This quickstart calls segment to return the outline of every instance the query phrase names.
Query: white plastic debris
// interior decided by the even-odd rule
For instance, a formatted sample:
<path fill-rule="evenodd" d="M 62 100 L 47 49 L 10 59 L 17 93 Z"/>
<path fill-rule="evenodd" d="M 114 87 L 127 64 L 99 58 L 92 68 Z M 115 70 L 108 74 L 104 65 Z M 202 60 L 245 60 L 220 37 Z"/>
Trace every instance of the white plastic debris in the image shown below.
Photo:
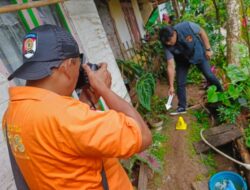
<path fill-rule="evenodd" d="M 168 100 L 166 104 L 165 105 L 166 109 L 169 110 L 172 106 L 172 102 L 174 95 L 170 95 L 168 98 Z"/>

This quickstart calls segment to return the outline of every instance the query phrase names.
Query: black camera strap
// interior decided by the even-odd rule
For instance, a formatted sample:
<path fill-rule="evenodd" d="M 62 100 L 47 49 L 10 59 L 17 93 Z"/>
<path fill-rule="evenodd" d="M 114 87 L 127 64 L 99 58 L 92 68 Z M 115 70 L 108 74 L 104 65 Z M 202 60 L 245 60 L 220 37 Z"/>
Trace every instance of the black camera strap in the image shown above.
<path fill-rule="evenodd" d="M 103 161 L 102 163 L 102 169 L 101 173 L 102 179 L 102 185 L 104 190 L 109 190 L 107 178 L 105 171 Z"/>
<path fill-rule="evenodd" d="M 109 190 L 107 178 L 104 166 L 104 162 L 102 160 L 102 169 L 101 173 L 102 179 L 102 185 L 104 190 Z M 88 93 L 86 93 L 87 97 L 91 104 L 94 110 L 96 110 L 96 109 L 95 105 L 91 99 L 91 98 Z"/>

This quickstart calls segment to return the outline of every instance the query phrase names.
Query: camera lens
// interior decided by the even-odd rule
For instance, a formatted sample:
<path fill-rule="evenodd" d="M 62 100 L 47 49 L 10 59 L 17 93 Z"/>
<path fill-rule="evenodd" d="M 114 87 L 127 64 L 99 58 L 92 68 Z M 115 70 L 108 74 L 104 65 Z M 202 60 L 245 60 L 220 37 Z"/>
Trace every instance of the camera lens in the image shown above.
<path fill-rule="evenodd" d="M 82 67 L 82 63 L 79 70 L 79 75 L 76 87 L 76 89 L 80 89 L 84 86 L 89 84 L 88 78 L 87 75 Z M 100 67 L 96 64 L 91 63 L 87 63 L 87 64 L 90 68 L 93 71 L 97 71 Z"/>
<path fill-rule="evenodd" d="M 97 71 L 99 68 L 100 67 L 96 64 L 91 63 L 87 63 L 91 70 L 93 71 Z"/>

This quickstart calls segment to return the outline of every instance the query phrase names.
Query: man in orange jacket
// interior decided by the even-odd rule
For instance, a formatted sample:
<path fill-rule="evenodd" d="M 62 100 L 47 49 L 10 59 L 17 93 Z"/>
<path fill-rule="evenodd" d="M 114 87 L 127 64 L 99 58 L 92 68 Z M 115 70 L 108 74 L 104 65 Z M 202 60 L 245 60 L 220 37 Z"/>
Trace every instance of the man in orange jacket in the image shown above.
<path fill-rule="evenodd" d="M 99 111 L 91 110 L 89 105 L 71 97 L 77 82 L 81 65 L 79 49 L 77 44 L 71 34 L 58 26 L 44 25 L 31 30 L 25 37 L 23 43 L 23 65 L 10 76 L 9 80 L 15 77 L 27 80 L 26 86 L 9 88 L 10 102 L 3 120 L 4 129 L 7 133 L 7 138 L 16 161 L 29 188 L 34 190 L 55 189 L 104 189 L 102 181 L 106 178 L 108 189 L 128 190 L 133 188 L 124 170 L 121 166 L 117 158 L 127 158 L 147 148 L 151 143 L 151 135 L 150 131 L 140 115 L 133 107 L 110 90 L 111 76 L 107 69 L 107 65 L 103 63 L 98 71 L 92 71 L 85 63 L 83 67 L 88 77 L 91 88 L 94 93 L 102 96 L 110 110 L 106 111 Z"/>

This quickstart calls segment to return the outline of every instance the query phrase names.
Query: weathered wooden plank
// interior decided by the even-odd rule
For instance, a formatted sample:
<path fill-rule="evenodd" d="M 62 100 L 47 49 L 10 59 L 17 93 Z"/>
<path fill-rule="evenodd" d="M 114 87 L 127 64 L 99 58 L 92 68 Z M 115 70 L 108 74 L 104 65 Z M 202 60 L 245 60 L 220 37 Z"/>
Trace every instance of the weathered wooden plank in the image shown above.
<path fill-rule="evenodd" d="M 208 137 L 208 136 L 217 135 L 231 130 L 235 128 L 238 128 L 234 125 L 224 125 L 217 127 L 213 127 L 205 131 L 204 130 L 204 135 Z"/>
<path fill-rule="evenodd" d="M 146 190 L 147 188 L 148 179 L 147 170 L 147 166 L 143 163 L 141 163 L 140 166 L 139 176 L 138 185 L 138 190 Z"/>
<path fill-rule="evenodd" d="M 216 147 L 226 144 L 242 136 L 242 135 L 241 131 L 237 128 L 232 126 L 229 126 L 228 129 L 224 126 L 220 127 L 216 127 L 212 128 L 205 132 L 204 131 L 204 135 L 207 141 L 211 144 Z M 196 151 L 196 153 L 200 153 L 208 151 L 211 148 L 207 145 L 206 145 L 202 140 L 198 142 L 193 144 Z M 215 133 L 219 132 L 218 133 L 218 134 Z"/>
<path fill-rule="evenodd" d="M 193 182 L 192 185 L 192 190 L 208 190 L 208 180 L 204 180 L 206 181 L 201 181 Z"/>

